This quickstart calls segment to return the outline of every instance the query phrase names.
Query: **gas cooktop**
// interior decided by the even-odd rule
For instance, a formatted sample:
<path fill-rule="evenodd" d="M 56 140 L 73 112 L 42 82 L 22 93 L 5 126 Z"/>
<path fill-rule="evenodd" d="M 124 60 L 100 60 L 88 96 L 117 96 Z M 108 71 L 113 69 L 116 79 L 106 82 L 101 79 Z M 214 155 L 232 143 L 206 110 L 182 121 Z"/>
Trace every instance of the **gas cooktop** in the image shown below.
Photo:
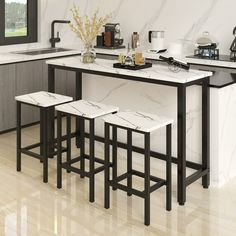
<path fill-rule="evenodd" d="M 231 62 L 236 62 L 236 58 L 232 59 L 231 59 L 230 55 L 220 55 L 216 57 L 210 57 L 198 55 L 190 55 L 192 56 L 187 56 L 187 58 L 203 59 L 208 60 L 222 61 Z"/>

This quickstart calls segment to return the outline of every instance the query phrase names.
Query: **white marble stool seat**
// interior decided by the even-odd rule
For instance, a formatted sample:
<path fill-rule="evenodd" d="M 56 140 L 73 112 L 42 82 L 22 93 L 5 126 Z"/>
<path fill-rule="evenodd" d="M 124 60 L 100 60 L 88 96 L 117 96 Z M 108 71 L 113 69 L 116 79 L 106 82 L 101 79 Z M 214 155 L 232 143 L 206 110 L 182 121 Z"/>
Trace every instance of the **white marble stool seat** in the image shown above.
<path fill-rule="evenodd" d="M 113 115 L 105 117 L 104 120 L 107 123 L 122 127 L 143 132 L 151 132 L 155 130 L 159 129 L 173 123 L 173 119 L 172 119 L 165 117 L 138 111 L 138 112 L 129 111 L 125 111 L 123 112 L 119 112 Z"/>
<path fill-rule="evenodd" d="M 70 102 L 74 99 L 71 97 L 53 93 L 51 93 L 44 91 L 40 91 L 38 92 L 33 93 L 17 96 L 16 95 L 15 100 L 24 103 L 29 104 L 40 107 L 49 107 L 58 105 L 64 103 Z"/>
<path fill-rule="evenodd" d="M 58 111 L 77 116 L 79 116 L 90 119 L 94 119 L 102 116 L 116 112 L 120 109 L 119 108 L 114 106 L 104 104 L 90 101 L 83 100 L 80 100 L 76 101 L 57 106 L 56 107 L 55 109 Z"/>
<path fill-rule="evenodd" d="M 74 99 L 71 97 L 53 93 L 43 91 L 32 93 L 18 96 L 15 97 L 17 104 L 17 171 L 21 171 L 21 155 L 22 153 L 40 160 L 43 164 L 43 182 L 48 183 L 48 158 L 53 156 L 58 153 L 55 151 L 54 122 L 50 123 L 48 121 L 48 116 L 54 116 L 54 110 L 55 106 L 63 103 L 70 102 Z M 40 109 L 40 142 L 26 147 L 22 147 L 21 142 L 22 144 L 21 137 L 21 112 L 22 114 L 21 108 L 22 104 L 29 106 L 34 106 Z M 40 154 L 32 151 L 34 149 L 38 147 L 40 147 Z"/>
<path fill-rule="evenodd" d="M 174 119 L 159 116 L 142 112 L 124 111 L 103 118 L 105 122 L 105 182 L 104 193 L 105 197 L 104 202 L 104 206 L 107 210 L 110 206 L 110 186 L 115 190 L 119 189 L 127 192 L 127 196 L 135 195 L 144 199 L 145 211 L 144 221 L 145 225 L 150 225 L 150 193 L 151 193 L 164 185 L 166 186 L 166 210 L 171 211 L 171 136 L 171 127 Z M 166 128 L 166 178 L 164 179 L 151 175 L 150 170 L 150 159 L 151 155 L 150 145 L 151 141 L 150 137 L 150 133 L 165 126 Z M 117 138 L 118 129 L 123 129 L 127 131 L 127 144 L 122 145 L 123 148 L 127 149 L 127 171 L 119 176 L 117 176 L 118 171 L 117 168 L 117 149 L 118 145 Z M 132 162 L 132 153 L 135 149 L 132 144 L 132 134 L 137 132 L 144 135 L 144 148 L 139 148 L 139 153 L 144 153 L 144 172 L 133 169 Z M 143 191 L 133 188 L 132 180 L 132 176 L 137 176 L 144 179 L 144 189 Z M 112 179 L 110 179 L 110 144 L 113 148 L 112 153 L 113 166 L 112 164 Z M 112 126 L 112 139 L 110 136 L 110 129 Z M 125 179 L 127 180 L 127 184 L 123 184 Z"/>
<path fill-rule="evenodd" d="M 95 119 L 109 114 L 116 113 L 120 108 L 113 106 L 95 102 L 83 100 L 79 100 L 73 102 L 67 103 L 62 105 L 56 106 L 57 114 L 57 135 L 58 133 L 57 142 L 58 151 L 57 176 L 57 188 L 62 188 L 62 169 L 66 169 L 68 173 L 69 172 L 73 172 L 81 175 L 81 179 L 85 177 L 89 178 L 89 201 L 94 203 L 95 199 L 95 174 L 102 172 L 105 168 L 103 159 L 95 157 Z M 62 115 L 67 115 L 67 132 L 66 136 L 67 142 L 67 149 L 70 153 L 67 157 L 66 161 L 62 163 L 62 156 L 61 152 L 62 142 Z M 79 141 L 78 145 L 80 148 L 80 156 L 71 158 L 71 138 L 75 136 L 79 136 Z M 77 124 L 78 130 L 76 130 L 75 135 L 71 131 L 71 116 L 77 116 Z M 89 140 L 89 152 L 87 155 L 85 152 L 85 140 L 86 136 Z M 89 121 L 89 130 L 88 134 L 85 134 L 85 120 Z M 85 162 L 86 158 L 89 162 L 89 169 L 87 172 L 85 169 Z M 73 166 L 80 161 L 80 168 Z M 95 169 L 95 162 L 101 165 Z"/>

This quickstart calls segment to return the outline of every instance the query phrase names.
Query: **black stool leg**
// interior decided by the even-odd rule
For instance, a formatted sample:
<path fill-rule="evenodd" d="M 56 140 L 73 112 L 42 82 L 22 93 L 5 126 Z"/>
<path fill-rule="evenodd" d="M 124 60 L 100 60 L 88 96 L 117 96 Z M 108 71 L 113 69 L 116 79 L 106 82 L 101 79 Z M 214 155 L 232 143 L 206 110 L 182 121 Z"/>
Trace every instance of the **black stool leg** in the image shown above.
<path fill-rule="evenodd" d="M 46 108 L 41 108 L 43 113 L 43 182 L 46 183 L 48 182 L 48 144 L 48 133 L 47 126 L 48 128 L 47 115 L 48 109 Z"/>
<path fill-rule="evenodd" d="M 69 115 L 67 115 L 67 142 L 66 140 L 67 144 L 67 162 L 70 162 L 71 160 L 71 116 Z M 69 173 L 72 171 L 68 170 L 67 169 L 67 173 Z"/>
<path fill-rule="evenodd" d="M 17 131 L 16 129 L 17 137 L 17 166 L 16 168 L 19 173 L 21 170 L 21 103 L 17 101 Z"/>
<path fill-rule="evenodd" d="M 146 133 L 145 136 L 145 143 L 144 147 L 145 153 L 145 168 L 144 166 L 145 172 L 145 208 L 144 206 L 145 214 L 145 225 L 150 225 L 150 133 Z"/>
<path fill-rule="evenodd" d="M 170 211 L 172 207 L 171 201 L 172 183 L 172 173 L 171 168 L 172 170 L 171 149 L 171 129 L 172 127 L 170 123 L 166 128 L 166 152 L 167 156 L 166 165 L 166 210 Z"/>
<path fill-rule="evenodd" d="M 127 174 L 128 172 L 127 185 L 128 189 L 131 190 L 132 188 L 132 132 L 133 131 L 129 130 L 127 132 L 127 147 L 128 145 L 127 152 Z M 128 196 L 132 196 L 132 195 L 131 191 L 128 191 L 127 194 Z"/>
<path fill-rule="evenodd" d="M 89 164 L 90 162 L 89 167 L 90 176 L 89 181 L 89 200 L 90 202 L 94 202 L 95 188 L 95 172 L 94 174 L 95 164 L 94 160 L 95 158 L 94 153 L 95 145 L 95 141 L 94 137 L 95 133 L 94 123 L 94 119 L 91 119 L 89 122 Z"/>
<path fill-rule="evenodd" d="M 112 130 L 113 140 L 112 144 L 113 142 L 112 153 L 113 151 L 112 155 L 113 159 L 112 164 L 112 178 L 113 180 L 117 178 L 117 127 L 113 126 L 112 125 Z M 117 188 L 115 187 L 111 188 L 114 190 L 117 190 Z"/>
<path fill-rule="evenodd" d="M 47 149 L 48 158 L 53 158 L 54 156 L 53 154 L 55 150 L 54 147 L 55 130 L 55 109 L 54 107 L 51 107 L 47 108 L 47 133 L 48 145 Z"/>
<path fill-rule="evenodd" d="M 104 190 L 104 206 L 107 210 L 110 206 L 110 191 L 109 187 L 110 175 L 109 159 L 110 151 L 109 143 L 110 135 L 110 130 L 109 132 L 110 127 L 109 124 L 105 123 L 105 128 L 104 132 L 105 136 L 105 159 L 105 164 L 104 181 L 105 185 Z"/>
<path fill-rule="evenodd" d="M 80 155 L 82 159 L 81 158 L 80 167 L 81 171 L 84 172 L 85 170 L 85 162 L 84 158 L 85 150 L 85 120 L 82 118 L 81 117 L 79 121 L 80 123 L 80 142 L 79 140 L 80 148 Z M 84 178 L 84 175 L 82 174 L 79 176 L 82 178 Z"/>
<path fill-rule="evenodd" d="M 62 113 L 58 111 L 57 114 L 57 188 L 59 188 L 59 190 L 62 186 L 62 165 L 61 167 L 62 161 Z"/>
<path fill-rule="evenodd" d="M 41 109 L 40 110 L 40 155 L 43 156 L 43 144 L 42 146 L 43 142 L 43 113 Z M 41 158 L 40 162 L 43 163 L 43 161 Z"/>

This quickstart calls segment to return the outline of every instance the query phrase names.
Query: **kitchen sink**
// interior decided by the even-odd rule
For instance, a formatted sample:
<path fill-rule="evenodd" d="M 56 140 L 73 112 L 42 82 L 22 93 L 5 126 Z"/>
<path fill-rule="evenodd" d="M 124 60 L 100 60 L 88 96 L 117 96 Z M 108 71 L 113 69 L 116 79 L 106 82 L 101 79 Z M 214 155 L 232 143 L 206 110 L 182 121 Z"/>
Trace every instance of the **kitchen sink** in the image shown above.
<path fill-rule="evenodd" d="M 29 50 L 25 51 L 13 52 L 16 54 L 30 55 L 34 56 L 32 55 L 39 55 L 43 54 L 56 53 L 61 52 L 72 51 L 72 49 L 58 48 L 43 48 L 45 49 Z"/>

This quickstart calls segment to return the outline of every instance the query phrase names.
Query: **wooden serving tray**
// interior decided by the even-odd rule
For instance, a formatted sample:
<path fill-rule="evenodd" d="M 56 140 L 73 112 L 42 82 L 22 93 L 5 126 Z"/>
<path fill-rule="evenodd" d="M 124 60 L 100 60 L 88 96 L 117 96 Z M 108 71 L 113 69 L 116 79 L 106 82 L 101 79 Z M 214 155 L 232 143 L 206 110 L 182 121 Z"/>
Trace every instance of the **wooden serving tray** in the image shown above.
<path fill-rule="evenodd" d="M 115 68 L 125 69 L 132 70 L 137 70 L 144 69 L 152 67 L 152 63 L 147 62 L 143 65 L 136 65 L 132 66 L 128 65 L 124 65 L 120 63 L 114 63 L 113 66 Z"/>

